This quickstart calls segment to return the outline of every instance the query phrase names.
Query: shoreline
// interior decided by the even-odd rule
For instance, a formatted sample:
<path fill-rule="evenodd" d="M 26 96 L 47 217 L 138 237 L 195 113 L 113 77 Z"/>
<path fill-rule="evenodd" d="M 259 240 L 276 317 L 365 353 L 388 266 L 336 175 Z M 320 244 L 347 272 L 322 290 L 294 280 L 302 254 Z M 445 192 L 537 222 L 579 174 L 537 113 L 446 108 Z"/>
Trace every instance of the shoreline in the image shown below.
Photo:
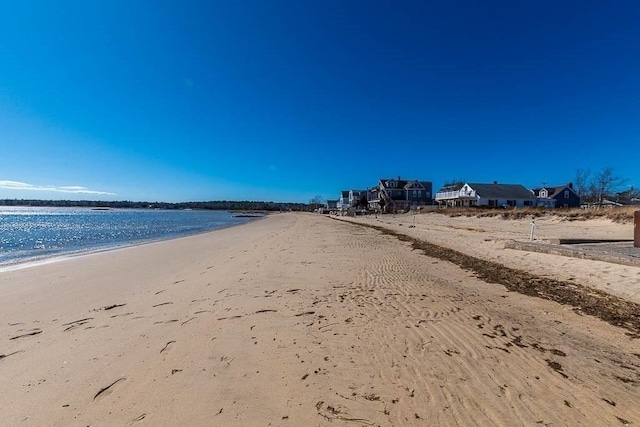
<path fill-rule="evenodd" d="M 235 224 L 231 224 L 212 229 L 174 236 L 163 237 L 128 243 L 117 244 L 72 251 L 62 252 L 58 254 L 39 257 L 35 257 L 17 261 L 11 261 L 0 264 L 0 273 L 17 270 L 64 261 L 71 259 L 82 257 L 89 256 L 106 252 L 115 251 L 167 241 L 205 234 L 214 232 L 220 230 L 245 225 L 258 220 L 264 219 L 268 215 L 254 216 L 244 222 Z"/>

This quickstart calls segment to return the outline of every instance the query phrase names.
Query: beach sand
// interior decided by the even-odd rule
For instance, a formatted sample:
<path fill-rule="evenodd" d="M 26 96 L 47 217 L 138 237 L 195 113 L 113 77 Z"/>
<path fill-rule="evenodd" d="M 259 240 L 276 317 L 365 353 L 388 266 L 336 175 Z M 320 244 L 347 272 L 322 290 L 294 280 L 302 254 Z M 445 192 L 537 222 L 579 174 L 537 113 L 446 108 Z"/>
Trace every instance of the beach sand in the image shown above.
<path fill-rule="evenodd" d="M 637 334 L 582 313 L 570 306 L 509 291 L 502 285 L 487 283 L 452 263 L 428 257 L 396 238 L 359 225 L 319 215 L 288 213 L 206 234 L 64 260 L 0 274 L 0 417 L 2 425 L 114 426 L 137 425 L 301 426 L 324 425 L 623 425 L 640 422 L 640 346 Z M 504 239 L 528 233 L 520 223 L 491 219 L 454 219 L 432 215 L 418 216 L 415 228 L 407 229 L 412 216 L 353 219 L 380 225 L 542 275 L 561 277 L 638 300 L 640 268 L 504 249 Z M 626 233 L 628 227 L 591 221 L 581 226 L 607 233 Z M 540 236 L 557 225 L 540 221 Z"/>
<path fill-rule="evenodd" d="M 340 218 L 362 223 L 381 226 L 400 233 L 460 251 L 466 254 L 497 262 L 506 266 L 527 271 L 542 277 L 571 281 L 616 295 L 640 304 L 640 268 L 599 261 L 595 261 L 548 254 L 505 249 L 505 242 L 512 240 L 529 242 L 532 218 L 502 220 L 500 217 L 472 217 L 460 216 L 452 217 L 441 214 L 429 213 L 416 215 L 382 215 L 377 218 L 373 217 Z M 584 221 L 569 221 L 550 215 L 535 219 L 536 225 L 534 236 L 535 241 L 546 242 L 552 239 L 600 239 L 605 240 L 628 239 L 633 240 L 633 223 L 615 223 L 607 219 L 592 219 Z"/>

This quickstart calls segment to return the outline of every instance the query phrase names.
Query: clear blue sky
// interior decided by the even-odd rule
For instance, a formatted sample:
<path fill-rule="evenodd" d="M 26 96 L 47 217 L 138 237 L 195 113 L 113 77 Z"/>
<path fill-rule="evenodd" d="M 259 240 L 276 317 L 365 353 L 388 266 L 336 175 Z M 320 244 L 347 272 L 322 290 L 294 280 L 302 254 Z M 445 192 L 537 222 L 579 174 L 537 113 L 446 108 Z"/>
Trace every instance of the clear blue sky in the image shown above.
<path fill-rule="evenodd" d="M 382 177 L 416 178 L 433 181 L 435 190 L 445 181 L 456 178 L 474 182 L 520 183 L 529 187 L 567 183 L 581 167 L 595 172 L 609 165 L 630 184 L 640 187 L 640 2 L 636 1 L 299 1 L 134 1 L 0 1 L 0 198 L 32 198 L 173 201 L 235 199 L 306 202 L 315 195 L 336 199 L 342 189 L 371 187 Z"/>

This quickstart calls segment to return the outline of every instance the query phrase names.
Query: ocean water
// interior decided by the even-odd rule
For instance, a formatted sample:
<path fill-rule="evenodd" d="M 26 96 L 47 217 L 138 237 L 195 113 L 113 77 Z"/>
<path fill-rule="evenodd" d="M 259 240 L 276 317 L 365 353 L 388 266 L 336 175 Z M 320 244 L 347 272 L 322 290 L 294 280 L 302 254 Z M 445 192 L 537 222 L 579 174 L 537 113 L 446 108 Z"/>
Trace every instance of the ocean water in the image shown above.
<path fill-rule="evenodd" d="M 88 208 L 18 207 L 0 207 L 0 265 L 5 265 L 65 255 L 113 248 L 178 237 L 217 229 L 247 222 L 253 218 L 239 217 L 227 211 L 119 209 L 97 210 Z"/>

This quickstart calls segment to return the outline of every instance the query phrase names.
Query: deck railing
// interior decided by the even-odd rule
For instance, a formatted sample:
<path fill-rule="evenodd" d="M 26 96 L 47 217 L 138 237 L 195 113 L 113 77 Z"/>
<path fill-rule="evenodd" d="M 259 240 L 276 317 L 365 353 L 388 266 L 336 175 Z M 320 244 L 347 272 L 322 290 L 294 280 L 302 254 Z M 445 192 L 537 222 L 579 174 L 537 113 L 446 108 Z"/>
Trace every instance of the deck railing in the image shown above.
<path fill-rule="evenodd" d="M 437 200 L 462 199 L 460 198 L 475 198 L 476 195 L 475 191 L 466 191 L 459 190 L 455 191 L 440 192 L 436 193 L 435 198 Z"/>

